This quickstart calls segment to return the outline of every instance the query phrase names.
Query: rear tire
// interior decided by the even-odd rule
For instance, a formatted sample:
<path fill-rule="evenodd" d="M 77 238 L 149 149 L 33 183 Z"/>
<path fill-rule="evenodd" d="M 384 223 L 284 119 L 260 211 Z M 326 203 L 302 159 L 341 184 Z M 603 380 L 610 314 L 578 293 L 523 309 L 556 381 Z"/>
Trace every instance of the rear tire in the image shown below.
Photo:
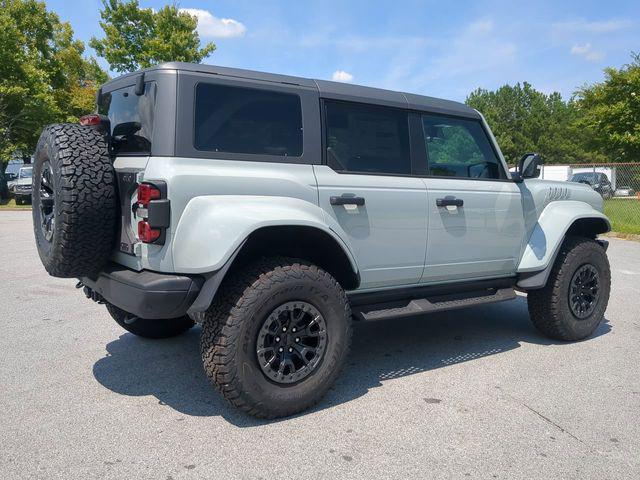
<path fill-rule="evenodd" d="M 249 414 L 261 418 L 273 418 L 291 415 L 306 409 L 318 402 L 334 382 L 346 361 L 351 339 L 351 312 L 345 292 L 332 276 L 318 267 L 300 260 L 279 257 L 265 259 L 231 274 L 225 281 L 212 306 L 204 316 L 201 344 L 201 353 L 205 372 L 220 392 L 232 405 Z"/>
<path fill-rule="evenodd" d="M 194 322 L 187 316 L 174 319 L 147 319 L 135 318 L 135 316 L 111 304 L 107 303 L 105 305 L 109 313 L 116 322 L 124 329 L 138 336 L 151 339 L 161 339 L 173 337 L 181 334 L 187 331 L 194 326 Z"/>
<path fill-rule="evenodd" d="M 591 239 L 579 237 L 568 237 L 563 244 L 544 288 L 528 292 L 528 306 L 531 319 L 535 327 L 545 335 L 551 338 L 566 341 L 576 341 L 589 337 L 601 323 L 609 300 L 611 276 L 608 259 L 605 251 L 598 243 Z"/>

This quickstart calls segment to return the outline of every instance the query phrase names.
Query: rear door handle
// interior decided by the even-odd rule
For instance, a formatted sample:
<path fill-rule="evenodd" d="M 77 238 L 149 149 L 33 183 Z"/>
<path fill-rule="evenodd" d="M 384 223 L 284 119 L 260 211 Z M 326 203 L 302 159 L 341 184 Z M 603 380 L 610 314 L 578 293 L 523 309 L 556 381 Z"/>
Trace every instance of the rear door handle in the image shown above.
<path fill-rule="evenodd" d="M 344 194 L 340 196 L 330 196 L 330 205 L 352 205 L 363 206 L 365 203 L 365 198 L 363 197 L 353 196 L 348 194 Z"/>
<path fill-rule="evenodd" d="M 465 202 L 461 199 L 455 199 L 457 198 L 450 196 L 448 196 L 444 198 L 440 198 L 436 199 L 436 203 L 437 207 L 445 207 L 449 206 L 462 207 L 464 203 Z"/>

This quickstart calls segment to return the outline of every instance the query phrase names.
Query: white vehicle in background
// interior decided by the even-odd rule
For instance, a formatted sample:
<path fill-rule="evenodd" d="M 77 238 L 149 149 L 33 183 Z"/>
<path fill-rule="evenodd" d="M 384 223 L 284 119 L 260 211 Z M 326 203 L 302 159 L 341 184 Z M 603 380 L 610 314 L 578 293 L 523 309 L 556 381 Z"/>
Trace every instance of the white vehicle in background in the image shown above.
<path fill-rule="evenodd" d="M 56 277 L 75 278 L 87 297 L 101 304 L 121 327 L 138 336 L 160 339 L 178 335 L 201 323 L 201 356 L 205 373 L 230 403 L 253 416 L 271 418 L 293 415 L 315 404 L 329 389 L 347 360 L 353 321 L 397 318 L 515 299 L 517 290 L 526 292 L 531 321 L 540 332 L 555 340 L 576 341 L 589 337 L 602 322 L 609 297 L 611 276 L 605 241 L 597 238 L 612 227 L 603 210 L 604 200 L 592 185 L 538 179 L 543 161 L 537 153 L 524 154 L 511 174 L 487 123 L 479 112 L 457 102 L 360 86 L 204 65 L 167 63 L 109 81 L 98 90 L 97 113 L 81 118 L 81 125 L 59 124 L 45 127 L 34 155 L 33 220 L 37 250 L 47 272 Z"/>
<path fill-rule="evenodd" d="M 31 200 L 32 188 L 32 182 L 33 166 L 26 166 L 19 169 L 18 177 L 14 182 L 10 182 L 9 191 L 15 198 L 16 204 L 23 205 Z"/>
<path fill-rule="evenodd" d="M 627 186 L 621 186 L 615 190 L 614 195 L 616 197 L 631 197 L 635 195 L 635 192 L 631 187 Z"/>

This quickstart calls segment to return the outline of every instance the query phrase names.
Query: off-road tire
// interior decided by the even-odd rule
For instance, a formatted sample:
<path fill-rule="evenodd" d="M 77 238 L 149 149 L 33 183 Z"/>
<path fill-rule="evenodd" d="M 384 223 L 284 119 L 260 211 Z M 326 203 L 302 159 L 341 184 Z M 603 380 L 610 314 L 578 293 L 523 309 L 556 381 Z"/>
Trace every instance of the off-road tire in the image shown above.
<path fill-rule="evenodd" d="M 87 276 L 99 271 L 107 263 L 113 248 L 117 231 L 116 220 L 118 216 L 115 175 L 105 138 L 93 128 L 72 124 L 55 124 L 45 128 L 41 135 L 35 152 L 34 185 L 32 194 L 34 230 L 38 252 L 44 267 L 50 275 L 58 277 L 76 277 Z M 50 167 L 53 196 L 55 202 L 53 206 L 54 229 L 50 242 L 41 228 L 43 197 L 40 190 L 43 179 L 43 168 L 47 163 Z"/>
<path fill-rule="evenodd" d="M 544 288 L 528 292 L 528 307 L 531 319 L 535 327 L 543 334 L 553 339 L 568 341 L 576 341 L 589 337 L 601 323 L 609 300 L 611 276 L 609 262 L 604 248 L 594 240 L 581 237 L 568 237 L 562 245 Z M 569 290 L 572 279 L 576 271 L 586 264 L 594 265 L 599 275 L 599 285 L 600 291 L 597 303 L 592 313 L 584 319 L 580 319 L 574 315 L 569 304 Z"/>
<path fill-rule="evenodd" d="M 193 320 L 187 316 L 173 319 L 145 319 L 137 318 L 112 304 L 105 303 L 107 310 L 114 320 L 123 328 L 133 334 L 142 337 L 152 339 L 162 339 L 177 336 L 187 331 L 194 326 Z"/>
<path fill-rule="evenodd" d="M 309 408 L 320 400 L 337 378 L 346 361 L 351 341 L 351 310 L 344 290 L 332 276 L 320 268 L 303 260 L 280 257 L 263 259 L 244 268 L 240 271 L 231 272 L 223 284 L 212 305 L 203 317 L 201 341 L 201 353 L 205 373 L 225 398 L 235 407 L 253 416 L 261 418 L 272 418 L 288 416 Z M 295 383 L 285 384 L 273 382 L 261 370 L 255 349 L 258 332 L 268 315 L 280 305 L 292 301 L 303 301 L 312 304 L 325 318 L 327 330 L 327 343 L 322 360 L 309 375 Z"/>

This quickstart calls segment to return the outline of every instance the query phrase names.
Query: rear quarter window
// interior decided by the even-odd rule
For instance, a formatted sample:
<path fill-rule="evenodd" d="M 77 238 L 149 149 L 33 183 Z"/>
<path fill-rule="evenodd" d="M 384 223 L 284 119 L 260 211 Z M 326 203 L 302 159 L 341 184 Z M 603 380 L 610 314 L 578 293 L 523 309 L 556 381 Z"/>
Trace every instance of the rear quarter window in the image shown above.
<path fill-rule="evenodd" d="M 101 101 L 98 107 L 98 113 L 109 117 L 111 133 L 111 149 L 113 154 L 147 154 L 151 152 L 151 147 L 156 99 L 157 87 L 154 82 L 147 82 L 143 95 L 136 95 L 134 85 L 109 92 L 103 93 Z"/>
<path fill-rule="evenodd" d="M 229 153 L 300 157 L 303 151 L 303 139 L 301 101 L 298 95 L 274 91 L 203 83 L 199 83 L 196 88 L 194 130 L 195 128 L 194 146 L 197 150 Z"/>

